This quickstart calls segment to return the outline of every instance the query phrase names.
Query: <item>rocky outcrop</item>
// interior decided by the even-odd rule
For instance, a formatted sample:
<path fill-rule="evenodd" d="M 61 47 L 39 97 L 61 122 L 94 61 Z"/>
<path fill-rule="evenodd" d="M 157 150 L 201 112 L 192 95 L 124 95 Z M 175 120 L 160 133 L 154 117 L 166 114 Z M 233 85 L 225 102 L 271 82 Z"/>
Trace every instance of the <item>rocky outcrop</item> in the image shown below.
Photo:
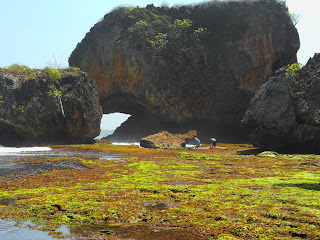
<path fill-rule="evenodd" d="M 320 54 L 316 54 L 301 70 L 291 73 L 287 67 L 281 69 L 264 84 L 252 100 L 243 120 L 243 124 L 250 132 L 250 136 L 251 140 L 254 145 L 273 150 L 283 149 L 303 152 L 304 151 L 320 151 L 320 98 L 319 94 L 320 84 Z"/>
<path fill-rule="evenodd" d="M 228 135 L 227 130 L 234 129 L 239 131 L 230 131 L 232 136 L 240 135 L 240 122 L 252 98 L 259 87 L 279 68 L 296 61 L 296 53 L 299 48 L 299 39 L 298 34 L 289 16 L 287 7 L 282 3 L 273 0 L 263 1 L 210 2 L 194 6 L 185 6 L 177 8 L 157 7 L 149 5 L 145 8 L 119 8 L 104 16 L 103 20 L 95 25 L 72 53 L 69 59 L 70 65 L 79 67 L 90 74 L 97 84 L 103 113 L 122 112 L 141 117 L 151 115 L 159 120 L 177 124 L 183 129 L 193 129 L 188 126 L 193 123 L 200 136 L 209 132 L 208 137 L 215 136 L 222 140 Z M 222 129 L 222 133 L 218 137 L 215 133 Z"/>
<path fill-rule="evenodd" d="M 162 131 L 156 134 L 151 135 L 145 137 L 140 140 L 140 145 L 141 147 L 150 148 L 162 148 L 185 147 L 189 140 L 190 140 L 194 137 L 197 136 L 197 132 L 194 130 L 192 130 L 185 134 L 172 134 L 166 131 Z"/>
<path fill-rule="evenodd" d="M 0 144 L 5 145 L 34 145 L 67 143 L 84 143 L 92 141 L 100 132 L 100 123 L 102 115 L 102 110 L 100 105 L 95 82 L 85 73 L 71 69 L 63 70 L 57 70 L 49 68 L 42 70 L 32 70 L 23 66 L 15 66 L 5 69 L 0 69 Z"/>

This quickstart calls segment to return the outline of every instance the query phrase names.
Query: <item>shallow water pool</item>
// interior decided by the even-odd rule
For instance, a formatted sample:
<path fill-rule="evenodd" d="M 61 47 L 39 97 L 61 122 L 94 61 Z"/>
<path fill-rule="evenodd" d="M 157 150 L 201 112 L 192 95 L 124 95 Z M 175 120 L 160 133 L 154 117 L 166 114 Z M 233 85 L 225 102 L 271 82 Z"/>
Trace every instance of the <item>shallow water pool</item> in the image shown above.
<path fill-rule="evenodd" d="M 33 229 L 30 227 L 34 226 L 31 222 L 27 222 L 22 224 L 18 226 L 16 226 L 16 222 L 12 220 L 6 220 L 0 219 L 0 239 L 3 240 L 53 240 L 57 240 L 58 238 L 51 237 L 47 232 L 43 232 L 39 230 Z M 63 235 L 67 235 L 70 234 L 69 228 L 64 226 L 60 228 L 55 231 L 59 231 L 63 233 Z M 71 239 L 69 238 L 63 238 L 69 240 Z"/>

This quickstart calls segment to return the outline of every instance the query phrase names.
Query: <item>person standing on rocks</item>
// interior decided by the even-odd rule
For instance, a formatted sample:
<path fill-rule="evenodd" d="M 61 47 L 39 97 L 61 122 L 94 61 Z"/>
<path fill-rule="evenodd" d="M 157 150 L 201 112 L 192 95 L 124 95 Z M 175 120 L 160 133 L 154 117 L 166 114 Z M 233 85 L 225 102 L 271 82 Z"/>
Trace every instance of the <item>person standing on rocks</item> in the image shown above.
<path fill-rule="evenodd" d="M 214 138 L 210 138 L 211 145 L 210 148 L 211 149 L 216 147 L 216 139 Z"/>
<path fill-rule="evenodd" d="M 198 149 L 200 146 L 200 140 L 196 137 L 194 137 L 195 143 L 195 149 Z"/>

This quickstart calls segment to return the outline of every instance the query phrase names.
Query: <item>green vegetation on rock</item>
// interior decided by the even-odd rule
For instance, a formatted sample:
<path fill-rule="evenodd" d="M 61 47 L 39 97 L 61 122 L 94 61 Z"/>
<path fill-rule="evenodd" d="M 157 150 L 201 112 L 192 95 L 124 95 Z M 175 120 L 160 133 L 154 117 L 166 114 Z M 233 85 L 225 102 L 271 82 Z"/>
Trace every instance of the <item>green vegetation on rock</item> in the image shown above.
<path fill-rule="evenodd" d="M 4 68 L 10 72 L 23 72 L 28 71 L 31 69 L 27 66 L 16 64 L 14 64 L 10 66 L 6 68 Z"/>
<path fill-rule="evenodd" d="M 76 67 L 71 67 L 64 69 L 57 69 L 50 67 L 44 67 L 46 68 L 40 70 L 36 69 L 32 69 L 27 66 L 16 64 L 14 64 L 8 67 L 0 68 L 0 71 L 4 73 L 22 77 L 26 78 L 29 80 L 34 80 L 38 77 L 43 75 L 44 74 L 49 77 L 50 80 L 55 83 L 58 83 L 60 79 L 64 76 L 68 74 L 76 75 L 79 70 L 80 72 L 80 68 Z"/>
<path fill-rule="evenodd" d="M 148 50 L 152 55 L 153 60 L 158 61 L 160 65 L 162 61 L 161 56 L 169 51 L 173 53 L 173 60 L 179 62 L 184 61 L 191 63 L 184 66 L 190 70 L 191 65 L 192 70 L 201 68 L 202 65 L 198 63 L 200 57 L 203 53 L 198 51 L 204 49 L 205 37 L 207 33 L 207 29 L 200 26 L 195 25 L 192 20 L 187 18 L 179 19 L 174 16 L 170 16 L 162 13 L 155 9 L 143 8 L 126 8 L 124 11 L 130 19 L 134 19 L 135 22 L 133 26 L 134 33 L 140 38 L 141 42 L 147 46 Z M 191 60 L 187 60 L 186 56 L 188 56 Z M 193 65 L 190 61 L 194 62 Z M 181 60 L 185 58 L 186 60 Z"/>
<path fill-rule="evenodd" d="M 59 70 L 57 69 L 56 69 L 49 67 L 45 67 L 42 71 L 45 73 L 47 73 L 51 81 L 55 82 L 56 84 L 61 78 L 61 74 Z"/>
<path fill-rule="evenodd" d="M 35 79 L 37 75 L 37 71 L 35 70 L 31 70 L 28 77 L 29 80 L 34 80 Z"/>
<path fill-rule="evenodd" d="M 62 98 L 62 92 L 56 88 L 52 91 L 50 89 L 48 93 L 58 98 Z"/>
<path fill-rule="evenodd" d="M 133 146 L 96 145 L 61 146 L 55 147 L 72 150 L 79 149 L 82 153 L 82 157 L 46 157 L 25 161 L 77 161 L 89 168 L 81 170 L 61 170 L 9 180 L 0 183 L 0 199 L 16 199 L 13 205 L 0 207 L 1 218 L 9 217 L 22 221 L 29 219 L 44 229 L 52 231 L 62 225 L 86 227 L 94 232 L 94 226 L 107 226 L 114 223 L 120 228 L 128 223 L 133 226 L 147 226 L 157 229 L 174 228 L 183 232 L 187 229 L 206 239 L 213 237 L 217 239 L 285 239 L 300 236 L 311 239 L 318 239 L 320 235 L 319 223 L 320 219 L 319 184 L 319 157 L 315 155 L 283 155 L 267 152 L 262 157 L 254 155 L 239 155 L 238 152 L 248 152 L 257 150 L 250 146 L 226 144 L 224 149 L 185 149 L 184 151 L 172 149 L 163 150 L 143 149 Z M 86 151 L 92 152 L 103 151 L 121 154 L 121 158 L 107 159 L 86 155 Z M 122 236 L 114 229 L 115 238 Z M 97 232 L 94 236 L 101 236 L 101 232 Z M 144 234 L 142 230 L 137 232 Z"/>
<path fill-rule="evenodd" d="M 24 111 L 24 106 L 23 105 L 19 105 L 19 110 L 22 114 Z"/>
<path fill-rule="evenodd" d="M 286 71 L 286 76 L 290 78 L 294 78 L 298 73 L 300 70 L 302 65 L 299 63 L 294 63 L 289 66 L 288 67 Z"/>

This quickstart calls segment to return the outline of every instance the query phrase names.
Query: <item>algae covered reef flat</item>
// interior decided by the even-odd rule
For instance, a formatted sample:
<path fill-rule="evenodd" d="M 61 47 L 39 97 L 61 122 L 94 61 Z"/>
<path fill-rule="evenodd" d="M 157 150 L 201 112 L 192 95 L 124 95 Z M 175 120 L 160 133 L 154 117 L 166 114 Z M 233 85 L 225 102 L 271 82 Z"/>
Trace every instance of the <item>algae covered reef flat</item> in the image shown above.
<path fill-rule="evenodd" d="M 220 144 L 222 148 L 208 149 L 177 148 L 173 149 L 143 149 L 136 146 L 121 146 L 101 144 L 90 145 L 56 146 L 52 148 L 82 152 L 78 155 L 50 157 L 43 156 L 33 159 L 23 159 L 18 161 L 40 162 L 73 161 L 85 166 L 80 169 L 61 169 L 38 174 L 15 176 L 0 182 L 0 210 L 1 218 L 10 218 L 19 221 L 31 220 L 41 229 L 57 237 L 64 237 L 54 230 L 65 224 L 71 228 L 71 238 L 78 239 L 169 239 L 207 239 L 276 239 L 299 238 L 320 239 L 320 203 L 319 198 L 320 156 L 316 155 L 279 154 L 274 152 L 261 152 L 250 145 Z"/>

